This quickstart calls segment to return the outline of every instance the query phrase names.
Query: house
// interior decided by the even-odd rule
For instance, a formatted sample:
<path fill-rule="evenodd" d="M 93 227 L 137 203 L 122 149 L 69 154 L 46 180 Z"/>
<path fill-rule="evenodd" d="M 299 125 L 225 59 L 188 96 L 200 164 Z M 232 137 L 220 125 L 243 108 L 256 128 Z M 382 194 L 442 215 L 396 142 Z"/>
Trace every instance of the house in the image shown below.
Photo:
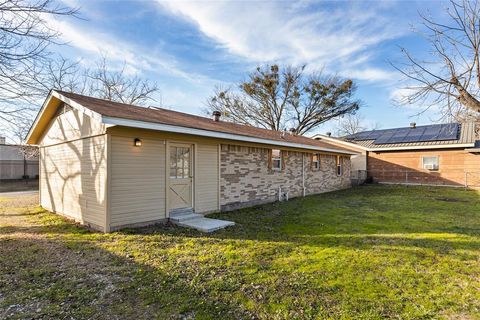
<path fill-rule="evenodd" d="M 214 113 L 213 119 L 157 108 L 143 108 L 60 91 L 51 91 L 32 126 L 27 137 L 27 143 L 40 147 L 40 203 L 46 209 L 67 216 L 96 229 L 106 232 L 129 226 L 141 226 L 163 221 L 185 208 L 201 214 L 233 209 L 306 195 L 346 188 L 350 187 L 350 157 L 353 152 L 341 147 L 289 133 L 273 131 L 221 121 L 219 113 Z"/>
<path fill-rule="evenodd" d="M 471 123 L 455 123 L 418 126 L 414 123 L 407 127 L 379 130 L 366 131 L 340 138 L 318 135 L 312 137 L 318 140 L 328 142 L 347 149 L 360 152 L 352 160 L 352 175 L 355 176 L 355 171 L 366 170 L 367 176 L 377 182 L 386 183 L 396 183 L 480 187 L 480 155 L 479 124 Z"/>
<path fill-rule="evenodd" d="M 34 179 L 38 177 L 38 159 L 35 147 L 31 147 L 20 145 L 10 144 L 6 144 L 5 137 L 0 137 L 0 181 L 8 181 L 22 179 Z"/>

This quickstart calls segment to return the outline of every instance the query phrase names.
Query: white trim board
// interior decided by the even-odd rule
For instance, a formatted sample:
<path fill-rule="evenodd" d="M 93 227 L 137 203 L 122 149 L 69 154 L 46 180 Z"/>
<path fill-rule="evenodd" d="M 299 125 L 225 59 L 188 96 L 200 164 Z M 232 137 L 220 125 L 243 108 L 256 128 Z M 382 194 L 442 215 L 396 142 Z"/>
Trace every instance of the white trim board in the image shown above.
<path fill-rule="evenodd" d="M 115 125 L 138 128 L 186 134 L 215 138 L 238 141 L 264 144 L 305 149 L 310 150 L 344 154 L 349 155 L 355 155 L 356 152 L 345 151 L 336 149 L 325 148 L 309 145 L 286 142 L 240 135 L 215 131 L 178 126 L 156 123 L 112 117 L 103 117 L 102 122 L 106 124 Z"/>
<path fill-rule="evenodd" d="M 313 139 L 317 139 L 315 138 L 319 137 L 321 141 L 322 139 L 336 143 L 347 146 L 348 147 L 364 150 L 368 151 L 368 148 L 367 148 L 363 146 L 359 145 L 349 142 L 323 135 L 319 134 L 318 134 L 311 137 Z"/>
<path fill-rule="evenodd" d="M 403 151 L 414 150 L 436 149 L 457 148 L 466 148 L 473 147 L 475 143 L 461 144 L 453 144 L 435 145 L 413 146 L 388 147 L 376 148 L 369 148 L 349 142 L 338 139 L 318 134 L 312 137 L 314 139 L 318 136 L 321 140 L 323 139 L 335 143 L 371 152 L 392 151 L 398 151 L 405 150 Z"/>

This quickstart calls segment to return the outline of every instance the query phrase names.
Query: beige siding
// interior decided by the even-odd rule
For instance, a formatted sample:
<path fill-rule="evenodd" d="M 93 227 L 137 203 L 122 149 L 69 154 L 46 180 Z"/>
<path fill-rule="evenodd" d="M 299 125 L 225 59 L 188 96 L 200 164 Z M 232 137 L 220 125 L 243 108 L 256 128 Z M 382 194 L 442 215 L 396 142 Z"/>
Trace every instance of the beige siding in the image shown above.
<path fill-rule="evenodd" d="M 111 226 L 114 228 L 120 226 L 138 224 L 154 221 L 166 218 L 165 211 L 165 147 L 164 140 L 142 138 L 142 147 L 137 147 L 133 146 L 133 141 L 136 136 L 111 136 L 111 158 L 110 162 L 111 166 L 110 177 L 111 188 L 110 193 L 110 208 Z"/>
<path fill-rule="evenodd" d="M 84 137 L 87 137 L 104 133 L 105 129 L 103 124 L 99 121 L 92 118 L 76 110 L 71 110 L 56 117 L 52 120 L 43 137 L 42 137 L 40 145 L 50 145 L 70 141 Z"/>
<path fill-rule="evenodd" d="M 69 217 L 98 229 L 104 230 L 106 207 L 105 203 L 106 151 L 106 135 L 102 135 L 73 141 L 46 147 L 41 147 L 40 152 L 41 156 L 40 167 L 40 183 L 41 205 L 47 209 Z"/>
<path fill-rule="evenodd" d="M 196 167 L 195 185 L 196 189 L 195 198 L 195 208 L 196 212 L 202 213 L 216 211 L 219 209 L 218 204 L 218 197 L 219 187 L 218 183 L 219 175 L 218 171 L 219 169 L 218 159 L 219 161 L 218 144 L 197 144 L 196 155 L 197 162 Z"/>

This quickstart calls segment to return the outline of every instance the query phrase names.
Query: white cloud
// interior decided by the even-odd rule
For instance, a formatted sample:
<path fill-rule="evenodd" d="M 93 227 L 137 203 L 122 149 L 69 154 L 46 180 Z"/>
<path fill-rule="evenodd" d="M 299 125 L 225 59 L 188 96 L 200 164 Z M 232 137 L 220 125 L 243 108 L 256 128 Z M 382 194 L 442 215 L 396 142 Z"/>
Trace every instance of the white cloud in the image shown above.
<path fill-rule="evenodd" d="M 361 80 L 370 81 L 378 81 L 391 80 L 395 79 L 399 75 L 394 72 L 387 71 L 377 68 L 367 68 L 363 69 L 359 69 L 345 70 L 341 72 L 345 77 L 349 77 Z"/>
<path fill-rule="evenodd" d="M 390 93 L 390 99 L 395 100 L 393 101 L 398 101 L 402 100 L 406 97 L 410 95 L 415 92 L 411 89 L 405 88 L 401 87 L 403 88 L 394 88 Z"/>
<path fill-rule="evenodd" d="M 330 67 L 325 71 L 336 72 L 348 69 L 358 79 L 383 80 L 391 76 L 388 72 L 377 69 L 356 68 L 367 61 L 371 48 L 385 40 L 393 38 L 399 35 L 393 23 L 373 9 L 365 6 L 360 8 L 355 4 L 342 6 L 342 8 L 326 8 L 327 3 L 319 3 L 323 6 L 310 11 L 308 4 L 299 5 L 286 2 L 216 2 L 157 1 L 161 7 L 172 14 L 194 23 L 203 34 L 212 39 L 231 53 L 257 63 L 277 61 L 295 64 L 310 64 Z"/>
<path fill-rule="evenodd" d="M 119 67 L 125 63 L 125 70 L 131 74 L 138 74 L 143 71 L 164 72 L 171 76 L 184 79 L 196 83 L 210 83 L 215 81 L 204 76 L 184 71 L 177 67 L 177 62 L 173 57 L 155 52 L 150 49 L 136 47 L 132 44 L 113 37 L 103 32 L 82 29 L 68 22 L 59 20 L 50 20 L 49 24 L 52 29 L 60 32 L 62 40 L 66 42 L 71 46 L 84 52 L 94 55 L 95 57 L 106 56 L 109 62 L 115 62 L 119 63 Z"/>

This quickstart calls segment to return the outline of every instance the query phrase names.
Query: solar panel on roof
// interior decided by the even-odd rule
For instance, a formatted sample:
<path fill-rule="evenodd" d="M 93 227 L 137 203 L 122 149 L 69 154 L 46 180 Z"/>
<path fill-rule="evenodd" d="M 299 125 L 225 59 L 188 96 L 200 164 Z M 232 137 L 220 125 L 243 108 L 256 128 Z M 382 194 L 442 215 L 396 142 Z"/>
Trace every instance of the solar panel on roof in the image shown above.
<path fill-rule="evenodd" d="M 388 143 L 389 139 L 393 136 L 393 132 L 391 131 L 387 131 L 389 132 L 385 132 L 374 141 L 374 144 L 384 144 Z"/>
<path fill-rule="evenodd" d="M 420 138 L 420 136 L 409 136 L 411 135 L 404 137 L 403 141 L 401 142 L 405 143 L 414 142 L 418 142 Z"/>
<path fill-rule="evenodd" d="M 432 141 L 449 140 L 453 140 L 458 139 L 459 125 L 457 124 L 445 124 L 441 125 L 437 125 L 425 126 L 413 128 L 404 128 L 388 130 L 392 132 L 390 139 L 384 134 L 374 141 L 375 144 L 387 144 L 400 143 L 423 142 Z"/>
<path fill-rule="evenodd" d="M 380 131 L 374 130 L 372 131 L 368 131 L 355 134 L 347 137 L 347 139 L 351 139 L 360 141 L 363 140 L 374 140 L 376 139 L 382 134 L 383 130 L 378 130 Z"/>
<path fill-rule="evenodd" d="M 425 131 L 425 128 L 419 127 L 420 128 L 415 128 L 410 130 L 406 137 L 404 137 L 403 141 L 404 143 L 409 142 L 416 142 L 420 140 L 423 135 Z"/>
<path fill-rule="evenodd" d="M 399 129 L 401 130 L 397 130 L 392 137 L 393 138 L 390 138 L 388 143 L 402 143 L 404 139 L 407 135 L 411 129 Z"/>
<path fill-rule="evenodd" d="M 437 137 L 438 140 L 453 140 L 458 138 L 458 131 L 459 127 L 458 124 L 447 124 L 441 126 Z"/>
<path fill-rule="evenodd" d="M 402 128 L 394 129 L 376 130 L 364 132 L 355 135 L 354 140 L 374 140 L 373 144 L 388 144 L 401 143 L 422 142 L 446 140 L 454 140 L 458 139 L 460 125 L 452 122 L 451 124 L 441 124 L 425 126 L 421 126 L 414 128 Z"/>

